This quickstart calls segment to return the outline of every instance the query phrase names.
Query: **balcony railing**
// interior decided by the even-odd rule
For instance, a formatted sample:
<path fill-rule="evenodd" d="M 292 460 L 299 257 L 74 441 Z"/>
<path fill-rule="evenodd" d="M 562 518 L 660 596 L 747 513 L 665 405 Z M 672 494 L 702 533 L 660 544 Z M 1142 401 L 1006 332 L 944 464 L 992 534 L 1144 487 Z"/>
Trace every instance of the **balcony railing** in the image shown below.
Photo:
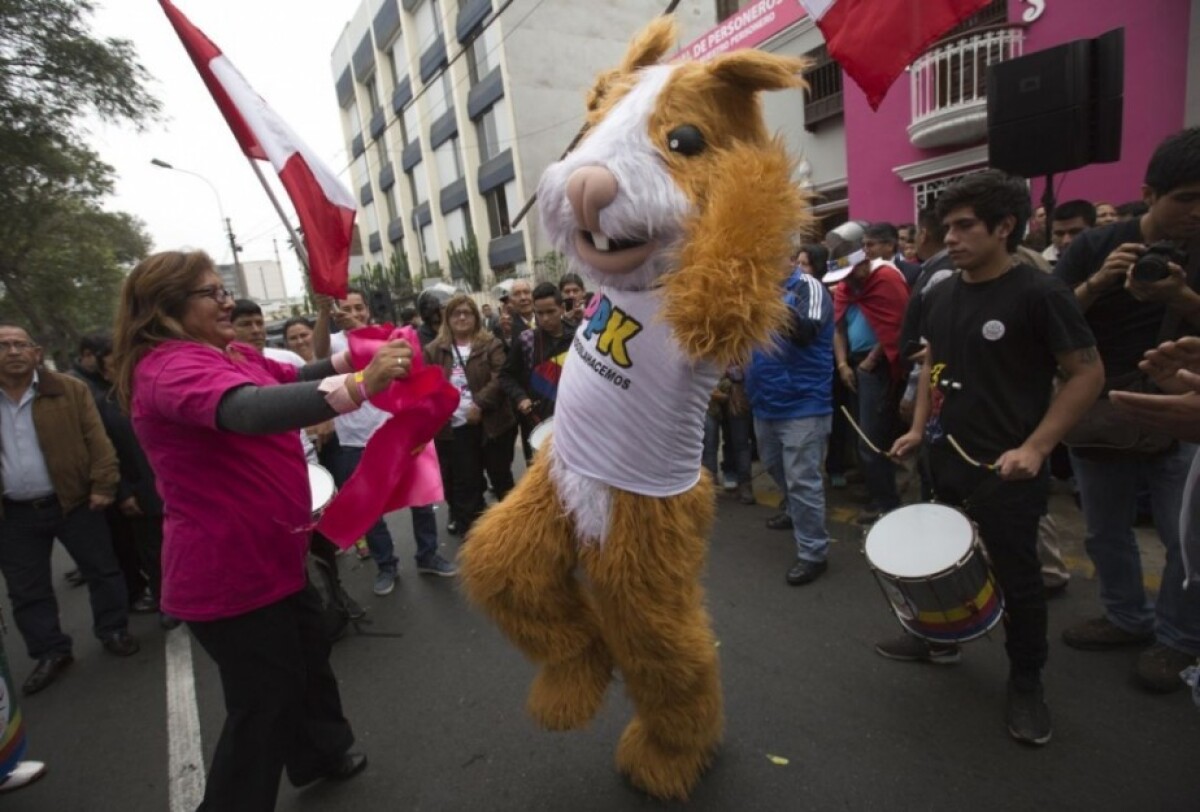
<path fill-rule="evenodd" d="M 928 148 L 977 142 L 986 135 L 986 73 L 989 65 L 1022 55 L 1024 31 L 1020 27 L 1006 24 L 975 29 L 955 38 L 946 40 L 918 58 L 910 68 L 911 85 L 912 122 L 908 129 L 911 142 L 917 147 Z"/>

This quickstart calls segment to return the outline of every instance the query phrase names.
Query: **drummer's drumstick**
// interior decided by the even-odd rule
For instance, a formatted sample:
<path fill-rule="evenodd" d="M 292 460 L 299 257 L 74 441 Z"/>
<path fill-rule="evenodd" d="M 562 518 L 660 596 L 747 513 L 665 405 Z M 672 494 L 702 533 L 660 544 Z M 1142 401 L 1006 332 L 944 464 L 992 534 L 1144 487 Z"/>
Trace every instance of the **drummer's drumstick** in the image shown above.
<path fill-rule="evenodd" d="M 993 471 L 997 469 L 997 465 L 984 463 L 970 457 L 952 435 L 947 434 L 947 440 L 963 460 L 969 464 L 975 467 Z"/>
<path fill-rule="evenodd" d="M 868 447 L 876 453 L 889 458 L 890 454 L 886 453 L 876 446 L 864 432 L 854 419 L 844 404 L 840 408 L 851 426 Z"/>

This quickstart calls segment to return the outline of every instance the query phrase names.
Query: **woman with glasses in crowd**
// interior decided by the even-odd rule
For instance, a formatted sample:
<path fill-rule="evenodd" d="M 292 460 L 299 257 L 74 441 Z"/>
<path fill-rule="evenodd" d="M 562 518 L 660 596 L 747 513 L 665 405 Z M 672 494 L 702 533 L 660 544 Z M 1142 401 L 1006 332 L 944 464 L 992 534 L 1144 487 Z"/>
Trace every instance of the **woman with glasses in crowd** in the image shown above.
<path fill-rule="evenodd" d="M 443 472 L 450 471 L 450 482 L 444 483 L 453 520 L 464 536 L 485 508 L 483 478 L 485 470 L 498 499 L 502 499 L 513 487 L 512 462 L 514 453 L 516 421 L 510 403 L 501 386 L 499 377 L 506 360 L 505 344 L 485 330 L 479 306 L 466 294 L 458 294 L 447 301 L 439 336 L 423 349 L 427 362 L 442 367 L 447 379 L 460 390 L 460 404 L 436 439 L 436 445 Z"/>
<path fill-rule="evenodd" d="M 274 810 L 281 770 L 296 787 L 321 779 L 347 779 L 362 770 L 366 756 L 349 752 L 354 736 L 342 710 L 319 598 L 305 577 L 312 515 L 306 464 L 295 431 L 353 409 L 410 371 L 412 350 L 405 341 L 392 341 L 380 348 L 365 369 L 353 373 L 347 353 L 300 368 L 268 360 L 251 346 L 235 342 L 231 316 L 233 297 L 224 287 L 211 259 L 202 252 L 162 252 L 144 259 L 127 277 L 122 288 L 114 340 L 116 390 L 155 473 L 164 504 L 162 610 L 187 622 L 193 636 L 218 665 L 228 713 L 210 768 L 202 810 Z"/>

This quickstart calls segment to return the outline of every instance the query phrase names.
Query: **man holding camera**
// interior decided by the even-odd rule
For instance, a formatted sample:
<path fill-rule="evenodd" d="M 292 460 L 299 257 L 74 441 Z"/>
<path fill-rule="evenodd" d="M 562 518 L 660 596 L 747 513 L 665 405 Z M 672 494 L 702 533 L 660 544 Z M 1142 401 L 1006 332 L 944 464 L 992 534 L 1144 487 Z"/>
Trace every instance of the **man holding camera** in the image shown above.
<path fill-rule="evenodd" d="M 1066 440 L 1080 489 L 1087 530 L 1086 547 L 1099 575 L 1106 616 L 1066 629 L 1063 642 L 1078 649 L 1102 650 L 1153 643 L 1137 660 L 1134 679 L 1146 690 L 1165 693 L 1183 686 L 1177 674 L 1200 654 L 1200 591 L 1183 589 L 1179 523 L 1185 481 L 1196 447 L 1153 429 L 1142 428 L 1114 413 L 1108 397 L 1102 397 Z M 1156 391 L 1153 382 L 1138 367 L 1145 353 L 1163 342 L 1200 331 L 1200 128 L 1192 128 L 1166 139 L 1153 154 L 1147 169 L 1142 195 L 1150 209 L 1141 217 L 1088 231 L 1075 238 L 1056 265 L 1055 274 L 1072 287 L 1094 333 L 1107 375 L 1105 390 Z M 1157 605 L 1152 606 L 1144 591 L 1139 552 L 1133 530 L 1137 491 L 1148 485 L 1156 530 L 1167 551 Z"/>

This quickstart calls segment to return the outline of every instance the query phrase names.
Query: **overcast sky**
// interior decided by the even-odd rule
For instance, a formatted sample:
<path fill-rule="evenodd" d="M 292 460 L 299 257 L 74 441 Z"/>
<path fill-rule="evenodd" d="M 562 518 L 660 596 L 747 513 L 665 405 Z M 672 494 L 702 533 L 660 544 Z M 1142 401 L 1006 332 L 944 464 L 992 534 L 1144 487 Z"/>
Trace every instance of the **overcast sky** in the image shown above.
<path fill-rule="evenodd" d="M 221 224 L 217 199 L 203 180 L 150 165 L 152 157 L 205 176 L 216 187 L 225 214 L 231 218 L 245 260 L 272 259 L 277 239 L 289 293 L 298 294 L 303 290 L 298 264 L 287 252 L 285 230 L 156 0 L 98 0 L 93 29 L 101 36 L 119 36 L 133 41 L 141 62 L 155 78 L 149 89 L 164 103 L 165 120 L 140 134 L 128 126 L 91 125 L 90 145 L 116 170 L 116 192 L 105 208 L 129 212 L 145 222 L 156 250 L 186 247 L 206 250 L 220 263 L 230 262 L 231 254 Z M 332 47 L 357 6 L 357 0 L 175 0 L 175 5 L 220 48 L 270 106 L 347 182 L 349 159 L 344 146 L 330 65 Z M 269 162 L 260 165 L 271 180 L 275 178 Z M 292 212 L 281 188 L 276 187 L 286 211 Z"/>

